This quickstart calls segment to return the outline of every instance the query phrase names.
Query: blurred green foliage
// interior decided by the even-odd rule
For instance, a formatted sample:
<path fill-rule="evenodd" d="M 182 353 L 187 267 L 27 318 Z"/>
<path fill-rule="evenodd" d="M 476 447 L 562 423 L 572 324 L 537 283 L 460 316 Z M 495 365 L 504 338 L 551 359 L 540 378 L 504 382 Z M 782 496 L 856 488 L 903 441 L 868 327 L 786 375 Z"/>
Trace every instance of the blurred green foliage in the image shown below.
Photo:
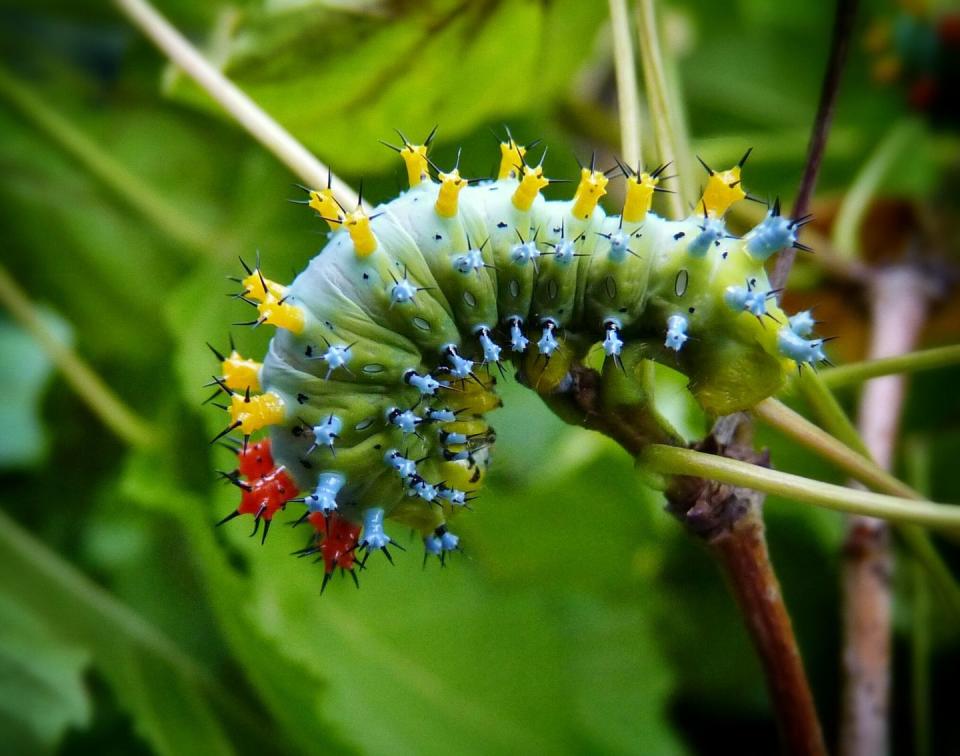
<path fill-rule="evenodd" d="M 213 365 L 203 343 L 226 344 L 226 326 L 247 313 L 226 295 L 238 256 L 260 252 L 272 278 L 290 279 L 323 243 L 322 224 L 286 199 L 298 196 L 291 177 L 190 84 L 168 71 L 154 50 L 104 3 L 44 0 L 0 3 L 3 66 L 175 210 L 172 221 L 206 229 L 209 241 L 186 249 L 177 230 L 153 223 L 130 203 L 124 186 L 104 184 L 8 101 L 0 101 L 0 205 L 6 236 L 2 262 L 118 393 L 153 424 L 158 442 L 149 450 L 131 450 L 109 435 L 15 326 L 0 321 L 3 437 L 0 541 L 0 741 L 14 752 L 151 752 L 602 753 L 772 752 L 776 740 L 759 668 L 718 572 L 698 545 L 682 534 L 615 444 L 556 421 L 531 394 L 506 381 L 491 483 L 461 528 L 466 551 L 442 572 L 410 549 L 393 569 L 373 559 L 358 591 L 337 580 L 320 599 L 321 567 L 287 556 L 302 544 L 301 533 L 277 527 L 263 548 L 238 527 L 212 528 L 235 504 L 236 494 L 211 472 L 230 465 L 228 452 L 205 443 L 223 424 L 218 412 L 200 406 Z M 496 156 L 489 130 L 508 120 L 520 138 L 546 137 L 551 175 L 574 176 L 573 152 L 615 151 L 617 134 L 604 3 L 510 1 L 405 3 L 250 0 L 232 6 L 165 0 L 159 8 L 208 48 L 240 85 L 355 186 L 363 172 L 367 196 L 384 200 L 401 186 L 396 156 L 376 143 L 397 126 L 413 137 L 441 124 L 435 161 L 446 166 L 463 144 L 466 175 L 488 175 Z M 667 4 L 664 44 L 676 52 L 694 146 L 711 164 L 729 162 L 754 145 L 747 181 L 754 194 L 790 196 L 798 178 L 829 38 L 829 4 L 703 1 Z M 772 498 L 767 506 L 771 544 L 828 732 L 835 727 L 838 649 L 837 570 L 841 518 Z M 824 194 L 841 193 L 904 107 L 896 92 L 877 90 L 867 79 L 868 59 L 856 52 L 820 184 Z M 954 501 L 960 494 L 952 466 L 959 443 L 955 371 L 917 378 L 905 430 L 928 450 L 932 495 Z M 933 606 L 935 691 L 950 690 L 946 670 L 960 658 L 956 627 Z M 930 138 L 915 155 L 910 194 L 920 196 L 937 185 L 944 143 Z M 779 467 L 836 481 L 832 471 L 776 437 L 763 437 Z M 947 752 L 960 743 L 955 717 L 935 698 L 935 743 Z M 912 723 L 905 675 L 898 683 L 895 729 L 898 744 L 909 748 Z M 904 580 L 898 640 L 909 641 L 910 583 Z M 267 333 L 237 334 L 248 354 L 262 349 Z M 867 2 L 867 18 L 890 10 Z"/>

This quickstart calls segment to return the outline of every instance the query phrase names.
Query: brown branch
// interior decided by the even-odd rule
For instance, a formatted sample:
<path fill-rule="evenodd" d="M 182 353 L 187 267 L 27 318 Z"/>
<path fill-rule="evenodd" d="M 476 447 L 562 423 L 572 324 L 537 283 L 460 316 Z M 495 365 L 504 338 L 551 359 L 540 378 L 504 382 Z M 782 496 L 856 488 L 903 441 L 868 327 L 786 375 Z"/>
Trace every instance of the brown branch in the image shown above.
<path fill-rule="evenodd" d="M 840 752 L 845 756 L 866 756 L 889 751 L 889 707 L 891 648 L 891 617 L 892 601 L 890 581 L 893 567 L 889 526 L 882 520 L 857 516 L 848 519 L 841 575 L 843 607 L 844 646 L 842 661 L 844 681 L 840 735 Z M 932 291 L 928 279 L 911 267 L 901 267 L 877 271 L 873 278 L 871 291 L 872 333 L 869 357 L 876 358 L 895 356 L 910 351 L 915 345 L 925 322 Z M 869 381 L 864 387 L 859 410 L 860 433 L 873 458 L 885 469 L 890 469 L 893 460 L 906 383 L 903 376 L 889 376 Z"/>
<path fill-rule="evenodd" d="M 680 478 L 668 492 L 669 510 L 691 531 L 704 539 L 723 568 L 762 666 L 785 752 L 796 756 L 826 753 L 822 732 L 792 625 L 767 548 L 762 513 L 763 495 L 755 491 L 696 478 Z M 768 467 L 769 454 L 753 450 L 751 424 L 732 416 L 720 419 L 701 449 Z"/>
<path fill-rule="evenodd" d="M 786 753 L 798 755 L 818 755 L 826 752 L 816 711 L 787 609 L 767 550 L 762 515 L 763 495 L 755 491 L 693 477 L 676 477 L 667 493 L 670 511 L 692 533 L 706 542 L 722 567 L 762 665 Z M 612 437 L 633 455 L 637 455 L 652 439 L 618 412 L 605 411 L 601 397 L 601 376 L 596 370 L 574 364 L 566 392 L 543 397 L 560 416 Z M 769 462 L 768 454 L 755 452 L 752 443 L 752 426 L 744 415 L 722 417 L 698 449 L 766 466 Z"/>
<path fill-rule="evenodd" d="M 807 213 L 821 166 L 839 92 L 840 82 L 848 53 L 857 12 L 858 0 L 837 0 L 829 57 L 821 89 L 821 94 L 808 148 L 806 163 L 792 212 L 794 218 L 799 218 Z M 782 288 L 785 284 L 796 255 L 796 249 L 791 247 L 780 252 L 770 279 L 772 288 Z"/>

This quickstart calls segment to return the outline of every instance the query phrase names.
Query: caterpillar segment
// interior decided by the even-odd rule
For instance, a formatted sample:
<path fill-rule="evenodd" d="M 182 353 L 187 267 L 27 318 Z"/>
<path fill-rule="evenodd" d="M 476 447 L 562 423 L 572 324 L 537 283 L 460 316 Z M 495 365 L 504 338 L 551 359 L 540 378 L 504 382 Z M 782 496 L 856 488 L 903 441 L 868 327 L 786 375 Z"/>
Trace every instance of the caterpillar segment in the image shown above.
<path fill-rule="evenodd" d="M 749 152 L 730 170 L 710 170 L 699 206 L 687 219 L 667 220 L 651 210 L 667 165 L 648 171 L 616 164 L 627 185 L 621 214 L 608 216 L 600 205 L 612 173 L 583 166 L 573 197 L 547 201 L 540 192 L 550 180 L 508 131 L 496 180 L 474 181 L 461 177 L 458 165 L 433 177 L 427 151 L 433 134 L 421 145 L 394 146 L 407 170 L 410 188 L 370 213 L 343 211 L 326 189 L 311 193 L 310 206 L 330 224 L 330 240 L 288 287 L 245 265 L 241 297 L 257 306 L 263 322 L 278 326 L 262 365 L 232 352 L 220 361 L 218 388 L 230 394 L 228 433 L 238 431 L 244 438 L 237 469 L 226 477 L 244 486 L 239 513 L 266 522 L 294 500 L 313 533 L 301 556 L 314 555 L 325 567 L 324 585 L 337 568 L 356 576 L 378 551 L 392 561 L 396 544 L 389 533 L 392 523 L 415 530 L 422 539 L 425 559 L 460 550 L 454 522 L 478 495 L 496 437 L 485 416 L 500 405 L 494 374 L 512 365 L 520 380 L 548 400 L 571 386 L 571 365 L 599 354 L 602 400 L 617 406 L 644 393 L 652 359 L 686 374 L 691 392 L 707 412 L 719 415 L 749 408 L 778 389 L 789 372 L 827 359 L 809 312 L 789 316 L 780 309 L 762 264 L 780 248 L 799 245 L 796 234 L 809 219 L 784 218 L 777 200 L 760 223 L 741 238 L 730 233 L 723 219 L 730 206 L 747 197 L 740 176 Z M 657 434 L 659 418 L 648 407 L 635 417 L 638 426 Z M 270 438 L 249 439 L 266 428 Z"/>

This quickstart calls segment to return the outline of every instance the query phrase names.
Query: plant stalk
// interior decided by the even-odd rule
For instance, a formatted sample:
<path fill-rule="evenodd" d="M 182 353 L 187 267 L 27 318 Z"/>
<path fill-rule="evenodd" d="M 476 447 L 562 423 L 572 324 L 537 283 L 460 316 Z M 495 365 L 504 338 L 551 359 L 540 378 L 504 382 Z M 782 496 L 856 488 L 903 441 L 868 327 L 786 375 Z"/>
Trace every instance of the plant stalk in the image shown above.
<path fill-rule="evenodd" d="M 35 126 L 66 153 L 75 159 L 94 176 L 144 218 L 171 237 L 176 248 L 208 254 L 215 236 L 158 195 L 151 187 L 118 161 L 105 149 L 95 142 L 33 92 L 31 88 L 0 68 L 0 95 L 13 105 Z"/>
<path fill-rule="evenodd" d="M 628 166 L 638 166 L 642 160 L 641 146 L 641 117 L 636 66 L 630 23 L 626 0 L 609 0 L 614 53 L 614 62 L 621 140 L 621 150 L 623 158 Z"/>
<path fill-rule="evenodd" d="M 358 195 L 343 181 L 330 173 L 329 169 L 248 96 L 205 59 L 195 47 L 182 35 L 146 0 L 114 0 L 117 7 L 137 27 L 175 64 L 187 74 L 229 113 L 249 133 L 309 186 L 315 188 L 326 187 L 329 180 L 337 198 L 345 208 L 355 208 L 359 203 Z"/>
<path fill-rule="evenodd" d="M 650 471 L 670 476 L 693 476 L 743 487 L 836 511 L 955 531 L 960 531 L 960 506 L 923 501 L 915 501 L 831 484 L 696 450 L 651 443 L 637 457 L 638 464 Z"/>
<path fill-rule="evenodd" d="M 828 62 L 821 89 L 821 94 L 809 144 L 804 171 L 792 212 L 794 219 L 807 214 L 821 166 L 839 92 L 840 84 L 853 33 L 853 29 L 857 14 L 858 0 L 837 0 Z M 791 247 L 780 251 L 770 278 L 771 288 L 784 288 L 796 254 L 796 249 Z"/>
<path fill-rule="evenodd" d="M 820 377 L 824 385 L 832 389 L 860 384 L 870 379 L 889 375 L 918 372 L 952 366 L 960 365 L 960 344 L 915 351 L 884 358 L 870 359 L 860 362 L 852 363 L 821 371 Z"/>
<path fill-rule="evenodd" d="M 655 0 L 639 0 L 636 12 L 639 46 L 646 92 L 655 141 L 660 162 L 677 164 L 680 152 L 676 143 L 676 123 L 668 90 L 655 9 Z M 686 213 L 681 193 L 667 194 L 671 216 L 675 218 L 682 218 Z"/>
<path fill-rule="evenodd" d="M 704 539 L 724 571 L 762 665 L 785 751 L 797 755 L 825 754 L 826 750 L 815 707 L 792 626 L 767 548 L 762 514 L 763 494 L 758 491 L 701 478 L 673 478 L 667 489 L 668 508 L 690 531 Z M 753 450 L 752 424 L 725 417 L 719 421 L 704 444 L 711 453 L 702 456 L 763 468 L 769 461 L 768 454 Z"/>
<path fill-rule="evenodd" d="M 844 683 L 839 751 L 846 756 L 864 756 L 889 752 L 889 707 L 891 671 L 892 580 L 893 558 L 889 525 L 882 520 L 853 515 L 848 521 L 841 568 L 844 645 L 842 660 Z M 879 270 L 873 278 L 871 295 L 872 329 L 870 358 L 883 358 L 908 352 L 915 346 L 926 319 L 931 289 L 923 275 L 908 267 Z M 859 413 L 860 433 L 869 452 L 881 468 L 889 470 L 893 462 L 906 386 L 903 376 L 889 376 L 870 381 L 864 386 Z"/>
<path fill-rule="evenodd" d="M 34 304 L 2 265 L 0 265 L 0 302 L 36 341 L 62 374 L 67 383 L 108 428 L 124 441 L 134 446 L 145 446 L 155 442 L 158 432 L 131 409 L 106 385 L 95 371 L 70 348 L 61 342 L 50 330 L 40 316 Z"/>

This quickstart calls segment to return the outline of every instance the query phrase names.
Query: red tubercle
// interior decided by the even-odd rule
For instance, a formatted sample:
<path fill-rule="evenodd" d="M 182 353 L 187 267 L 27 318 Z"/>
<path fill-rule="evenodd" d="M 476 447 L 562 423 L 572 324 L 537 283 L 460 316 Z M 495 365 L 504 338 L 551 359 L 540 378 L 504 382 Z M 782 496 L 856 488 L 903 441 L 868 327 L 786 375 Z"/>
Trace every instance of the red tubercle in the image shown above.
<path fill-rule="evenodd" d="M 241 514 L 252 514 L 257 517 L 268 521 L 272 519 L 276 512 L 283 508 L 289 500 L 297 496 L 297 488 L 285 470 L 282 466 L 254 480 L 247 481 L 237 511 Z"/>
<path fill-rule="evenodd" d="M 255 442 L 249 443 L 238 451 L 238 470 L 241 475 L 249 480 L 254 480 L 265 476 L 274 470 L 275 464 L 272 456 L 270 438 L 266 437 Z"/>
<path fill-rule="evenodd" d="M 317 532 L 320 541 L 319 548 L 325 564 L 325 573 L 330 574 L 338 567 L 346 570 L 352 570 L 356 562 L 355 550 L 360 536 L 361 526 L 350 522 L 335 512 L 327 515 L 317 511 L 309 515 L 307 519 Z"/>

